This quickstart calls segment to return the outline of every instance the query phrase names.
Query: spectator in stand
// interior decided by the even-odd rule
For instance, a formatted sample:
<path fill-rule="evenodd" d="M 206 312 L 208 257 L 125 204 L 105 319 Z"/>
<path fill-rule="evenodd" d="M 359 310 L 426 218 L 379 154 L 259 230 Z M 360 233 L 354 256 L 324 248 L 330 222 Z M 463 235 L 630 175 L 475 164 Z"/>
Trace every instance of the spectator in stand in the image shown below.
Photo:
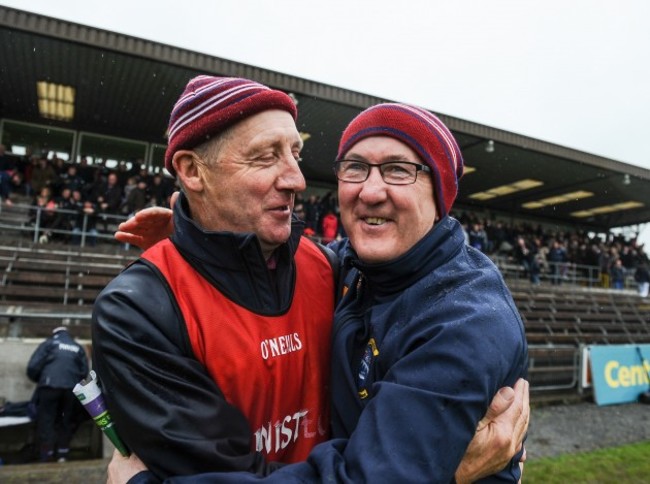
<path fill-rule="evenodd" d="M 132 168 L 129 168 L 128 163 L 124 161 L 120 161 L 115 172 L 117 176 L 119 185 L 124 189 L 128 179 L 136 174 L 137 170 L 135 168 L 136 164 L 132 164 Z"/>
<path fill-rule="evenodd" d="M 637 264 L 637 260 L 638 256 L 635 249 L 628 245 L 624 245 L 620 253 L 620 257 L 624 268 L 626 272 L 626 275 L 633 275 Z"/>
<path fill-rule="evenodd" d="M 31 176 L 34 168 L 38 162 L 39 157 L 33 154 L 30 147 L 27 147 L 25 155 L 21 157 L 21 161 L 19 163 L 19 171 L 23 172 L 24 182 L 24 187 L 25 195 L 29 196 L 33 196 L 34 192 L 31 185 Z"/>
<path fill-rule="evenodd" d="M 512 244 L 508 240 L 508 235 L 503 223 L 499 220 L 494 223 L 489 224 L 486 230 L 490 248 L 490 253 L 497 252 L 509 253 L 512 249 Z"/>
<path fill-rule="evenodd" d="M 73 229 L 72 244 L 81 245 L 83 239 L 86 245 L 95 246 L 98 233 L 96 226 L 98 217 L 97 212 L 97 206 L 89 199 L 84 199 L 80 191 L 76 190 L 73 193 L 73 197 L 77 211 L 77 214 Z"/>
<path fill-rule="evenodd" d="M 624 289 L 626 272 L 623 266 L 621 258 L 616 258 L 610 270 L 611 281 L 613 289 Z"/>
<path fill-rule="evenodd" d="M 145 180 L 138 179 L 134 188 L 130 190 L 128 195 L 125 200 L 123 213 L 129 215 L 133 215 L 146 207 L 148 203 L 147 185 Z"/>
<path fill-rule="evenodd" d="M 83 181 L 84 186 L 86 190 L 90 191 L 92 186 L 96 181 L 96 167 L 90 163 L 89 157 L 84 155 L 80 159 L 78 166 L 78 174 Z"/>
<path fill-rule="evenodd" d="M 326 244 L 335 240 L 337 236 L 339 222 L 338 218 L 331 208 L 329 208 L 324 216 L 322 220 L 322 241 Z"/>
<path fill-rule="evenodd" d="M 145 166 L 141 166 L 138 171 L 137 175 L 136 175 L 138 179 L 145 180 L 145 181 L 147 185 L 149 191 L 151 189 L 150 188 L 153 184 L 153 177 Z"/>
<path fill-rule="evenodd" d="M 65 161 L 57 156 L 54 156 L 52 160 L 51 164 L 56 174 L 56 178 L 52 186 L 54 195 L 56 195 L 59 193 L 62 186 L 62 179 L 61 177 L 67 173 L 67 168 L 68 166 Z"/>
<path fill-rule="evenodd" d="M 54 169 L 46 157 L 40 157 L 31 172 L 31 188 L 33 193 L 39 194 L 44 187 L 49 187 L 56 185 L 58 177 Z"/>
<path fill-rule="evenodd" d="M 554 285 L 560 285 L 566 273 L 568 258 L 567 252 L 564 246 L 560 240 L 554 240 L 551 247 L 548 252 L 547 257 L 551 274 L 551 283 Z"/>
<path fill-rule="evenodd" d="M 138 183 L 138 176 L 130 176 L 123 187 L 123 202 L 121 206 L 120 210 L 122 214 L 129 214 L 128 210 L 126 206 L 126 202 L 132 190 L 136 188 Z"/>
<path fill-rule="evenodd" d="M 67 187 L 72 191 L 77 190 L 83 191 L 85 186 L 85 182 L 83 178 L 78 174 L 78 165 L 73 163 L 73 164 L 68 165 L 66 172 L 61 176 L 62 186 Z"/>
<path fill-rule="evenodd" d="M 64 461 L 68 455 L 70 442 L 74 429 L 74 413 L 79 405 L 71 389 L 88 374 L 88 361 L 84 349 L 74 340 L 65 327 L 58 327 L 53 330 L 53 335 L 38 346 L 28 362 L 27 373 L 29 379 L 37 383 L 36 411 L 36 436 L 40 461 L 45 462 L 56 460 Z"/>
<path fill-rule="evenodd" d="M 122 187 L 120 186 L 118 177 L 115 172 L 110 172 L 107 177 L 106 181 L 103 185 L 99 195 L 96 200 L 100 212 L 110 214 L 115 214 L 119 213 L 119 208 L 122 202 L 122 195 L 123 197 Z"/>
<path fill-rule="evenodd" d="M 65 219 L 62 214 L 58 211 L 58 206 L 56 201 L 53 196 L 51 188 L 47 186 L 42 188 L 40 192 L 35 198 L 32 204 L 32 211 L 30 215 L 30 223 L 39 228 L 38 239 L 39 243 L 44 244 L 48 243 L 54 237 L 57 230 L 65 230 Z"/>
<path fill-rule="evenodd" d="M 609 272 L 612 266 L 612 257 L 610 251 L 602 241 L 599 245 L 600 250 L 600 254 L 598 258 L 598 267 L 600 271 L 600 284 L 602 287 L 609 288 L 611 285 L 610 276 Z"/>
<path fill-rule="evenodd" d="M 0 144 L 0 172 L 5 171 L 12 171 L 16 168 L 14 163 L 6 153 L 6 148 L 4 144 Z"/>
<path fill-rule="evenodd" d="M 650 286 L 650 270 L 648 269 L 648 265 L 645 261 L 640 263 L 635 272 L 634 278 L 638 285 L 638 292 L 641 298 L 646 298 L 649 292 Z"/>
<path fill-rule="evenodd" d="M 488 239 L 487 234 L 480 222 L 472 224 L 472 226 L 468 233 L 468 237 L 469 245 L 474 248 L 482 252 L 487 253 L 488 249 Z"/>
<path fill-rule="evenodd" d="M 0 202 L 1 202 L 9 206 L 13 205 L 11 198 L 12 192 L 20 187 L 23 181 L 23 175 L 17 169 L 12 171 L 4 171 L 0 172 Z"/>
<path fill-rule="evenodd" d="M 305 217 L 304 204 L 304 200 L 300 197 L 296 194 L 293 213 L 301 220 L 304 221 Z"/>
<path fill-rule="evenodd" d="M 6 154 L 6 149 L 4 145 L 0 144 L 0 203 L 4 203 L 7 205 L 13 205 L 10 197 L 12 190 L 13 181 L 12 181 L 14 173 L 16 173 L 16 162 Z"/>
<path fill-rule="evenodd" d="M 536 256 L 536 250 L 533 245 L 526 241 L 523 236 L 519 236 L 514 250 L 515 258 L 518 263 L 522 264 L 532 284 L 537 285 L 540 283 L 540 279 L 539 275 L 540 271 Z"/>
<path fill-rule="evenodd" d="M 70 233 L 74 225 L 76 217 L 76 206 L 72 194 L 72 190 L 67 186 L 64 185 L 59 196 L 55 197 L 57 207 L 57 211 L 60 215 L 61 219 L 60 225 L 60 229 Z M 71 240 L 68 233 L 61 234 L 61 238 L 67 241 Z"/>
<path fill-rule="evenodd" d="M 150 199 L 153 206 L 169 208 L 169 199 L 174 190 L 173 185 L 168 182 L 161 174 L 155 174 L 152 179 L 152 182 L 149 188 Z"/>
<path fill-rule="evenodd" d="M 310 229 L 314 234 L 317 232 L 319 225 L 319 201 L 317 196 L 312 194 L 308 198 L 304 205 L 305 213 L 305 219 L 306 227 Z"/>
<path fill-rule="evenodd" d="M 110 216 L 120 214 L 120 209 L 123 199 L 122 187 L 120 186 L 118 177 L 115 172 L 110 172 L 107 177 L 106 182 L 101 184 L 101 187 L 98 195 L 95 201 L 99 212 L 103 221 L 104 227 L 104 231 L 108 230 L 109 219 L 114 222 L 117 222 Z"/>

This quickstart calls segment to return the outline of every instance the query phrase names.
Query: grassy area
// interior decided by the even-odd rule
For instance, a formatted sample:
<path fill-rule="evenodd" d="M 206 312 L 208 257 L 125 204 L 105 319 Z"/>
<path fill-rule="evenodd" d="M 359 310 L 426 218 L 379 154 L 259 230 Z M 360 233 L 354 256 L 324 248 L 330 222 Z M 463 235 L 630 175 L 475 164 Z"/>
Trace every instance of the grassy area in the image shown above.
<path fill-rule="evenodd" d="M 559 483 L 612 483 L 621 484 L 645 482 L 650 482 L 650 442 L 635 444 L 589 452 L 564 455 L 560 457 L 528 460 L 525 465 L 523 479 L 523 483 L 528 484 L 542 483 L 546 484 Z"/>

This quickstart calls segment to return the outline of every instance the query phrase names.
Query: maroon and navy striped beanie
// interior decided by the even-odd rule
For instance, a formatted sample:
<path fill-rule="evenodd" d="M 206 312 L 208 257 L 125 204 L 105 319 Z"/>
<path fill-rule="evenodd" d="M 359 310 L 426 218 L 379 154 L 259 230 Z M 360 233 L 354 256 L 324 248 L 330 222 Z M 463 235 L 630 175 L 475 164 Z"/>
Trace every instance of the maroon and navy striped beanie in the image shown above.
<path fill-rule="evenodd" d="M 266 110 L 277 109 L 289 112 L 296 121 L 297 111 L 295 104 L 288 95 L 248 79 L 219 77 L 200 75 L 190 80 L 182 94 L 174 106 L 170 118 L 168 129 L 168 144 L 165 155 L 165 166 L 171 174 L 176 175 L 171 162 L 176 151 L 186 149 L 190 150 L 199 145 L 243 119 Z"/>
<path fill-rule="evenodd" d="M 424 163 L 431 168 L 434 182 L 434 198 L 439 218 L 449 213 L 457 195 L 458 189 L 458 181 L 463 173 L 463 159 L 459 146 L 451 133 L 441 120 L 428 111 L 418 107 L 403 104 L 385 103 L 368 108 L 353 119 L 344 131 L 339 146 L 337 159 L 342 159 L 356 143 L 365 138 L 373 136 L 389 136 L 406 144 L 418 154 Z"/>

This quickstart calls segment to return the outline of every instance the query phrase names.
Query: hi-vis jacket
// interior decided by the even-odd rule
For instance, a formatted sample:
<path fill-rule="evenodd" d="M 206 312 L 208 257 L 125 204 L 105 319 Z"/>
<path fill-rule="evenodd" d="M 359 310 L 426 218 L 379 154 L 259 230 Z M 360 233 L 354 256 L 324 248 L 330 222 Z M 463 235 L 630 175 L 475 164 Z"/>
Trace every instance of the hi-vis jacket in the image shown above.
<path fill-rule="evenodd" d="M 276 251 L 276 269 L 269 270 L 255 235 L 205 232 L 185 216 L 184 196 L 175 208 L 175 235 L 148 250 L 105 288 L 96 300 L 93 321 L 94 364 L 103 386 L 108 407 L 125 442 L 159 478 L 210 471 L 247 470 L 264 476 L 279 464 L 304 460 L 316 444 L 329 438 L 329 366 L 331 327 L 334 307 L 334 279 L 331 266 L 321 249 L 300 235 L 302 227 L 295 227 L 290 240 Z"/>

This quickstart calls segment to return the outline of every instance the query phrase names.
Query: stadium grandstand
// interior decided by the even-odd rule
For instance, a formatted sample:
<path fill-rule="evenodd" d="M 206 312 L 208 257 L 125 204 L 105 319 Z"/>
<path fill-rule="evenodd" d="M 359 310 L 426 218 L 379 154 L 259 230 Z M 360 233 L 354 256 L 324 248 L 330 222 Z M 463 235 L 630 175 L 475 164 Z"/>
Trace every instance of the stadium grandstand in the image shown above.
<path fill-rule="evenodd" d="M 172 105 L 189 79 L 200 73 L 246 77 L 288 92 L 299 106 L 298 128 L 305 143 L 302 166 L 309 188 L 295 206 L 317 239 L 322 237 L 320 221 L 329 208 L 336 212 L 336 182 L 332 169 L 339 137 L 347 123 L 365 107 L 389 100 L 150 41 L 0 6 L 0 168 L 6 188 L 0 207 L 0 345 L 6 355 L 0 396 L 11 402 L 29 398 L 30 387 L 24 382 L 24 365 L 36 342 L 64 323 L 89 347 L 89 323 L 94 297 L 140 251 L 116 242 L 112 235 L 118 223 L 145 206 L 166 204 L 176 185 L 163 169 L 166 125 Z M 533 401 L 585 399 L 592 393 L 581 384 L 582 349 L 585 345 L 650 344 L 650 299 L 638 296 L 634 273 L 639 266 L 648 263 L 647 249 L 635 237 L 640 225 L 650 222 L 650 170 L 438 113 L 459 141 L 467 167 L 453 214 L 465 225 L 468 242 L 491 256 L 501 270 L 525 323 L 530 352 L 531 394 Z M 97 456 L 96 434 L 88 429 L 86 442 L 85 455 Z"/>

